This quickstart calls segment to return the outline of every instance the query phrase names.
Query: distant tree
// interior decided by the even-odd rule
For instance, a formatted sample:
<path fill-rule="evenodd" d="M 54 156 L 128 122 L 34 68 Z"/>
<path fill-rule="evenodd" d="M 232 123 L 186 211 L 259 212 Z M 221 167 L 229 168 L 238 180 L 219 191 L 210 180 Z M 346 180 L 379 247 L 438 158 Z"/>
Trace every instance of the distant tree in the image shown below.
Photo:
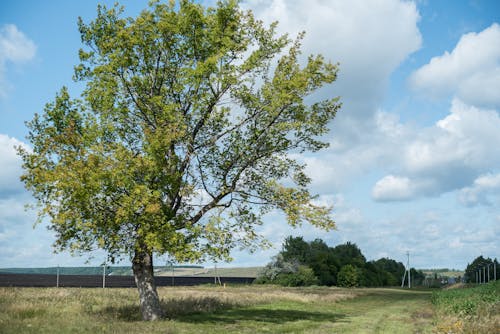
<path fill-rule="evenodd" d="M 380 269 L 375 266 L 373 261 L 368 261 L 365 265 L 361 270 L 360 285 L 368 287 L 377 286 L 381 286 L 385 285 L 385 277 L 390 274 Z"/>
<path fill-rule="evenodd" d="M 276 36 L 274 23 L 268 29 L 249 12 L 242 12 L 236 0 L 222 0 L 208 10 L 191 0 L 165 3 L 154 1 L 135 18 L 124 18 L 120 8 L 98 7 L 97 18 L 86 25 L 80 18 L 79 29 L 85 48 L 79 51 L 80 63 L 75 69 L 75 79 L 87 85 L 80 99 L 73 99 L 65 88 L 28 125 L 32 150 L 20 149 L 25 171 L 22 180 L 38 201 L 41 217 L 49 216 L 51 229 L 57 234 L 56 249 L 84 252 L 99 248 L 108 251 L 110 263 L 122 257 L 130 258 L 139 293 L 142 316 L 146 320 L 159 319 L 162 314 L 153 274 L 153 254 L 167 254 L 178 261 L 199 261 L 205 258 L 230 259 L 230 250 L 235 247 L 258 247 L 261 240 L 255 228 L 262 223 L 262 215 L 273 209 L 282 210 L 289 224 L 296 226 L 306 221 L 325 230 L 334 227 L 330 208 L 315 205 L 307 188 L 310 182 L 302 166 L 290 153 L 318 151 L 328 145 L 320 140 L 340 106 L 337 98 L 314 102 L 308 97 L 320 88 L 336 79 L 337 67 L 318 55 L 299 60 L 302 34 L 293 42 L 286 36 Z"/>
<path fill-rule="evenodd" d="M 423 285 L 423 283 L 425 279 L 426 276 L 425 275 L 421 270 L 416 270 L 415 268 L 411 268 L 410 270 L 412 282 L 413 287 L 414 286 L 418 286 Z"/>
<path fill-rule="evenodd" d="M 285 260 L 281 253 L 273 257 L 270 263 L 267 264 L 259 274 L 258 283 L 272 283 L 277 281 L 279 275 L 283 274 L 287 274 L 297 272 L 300 265 L 300 263 L 296 261 L 292 260 Z"/>
<path fill-rule="evenodd" d="M 338 274 L 338 284 L 339 286 L 348 287 L 355 287 L 359 286 L 360 275 L 359 273 L 360 269 L 350 264 L 348 264 L 343 266 L 340 270 Z"/>
<path fill-rule="evenodd" d="M 310 244 L 305 241 L 302 237 L 296 237 L 289 236 L 285 240 L 283 244 L 281 253 L 285 260 L 294 260 L 304 264 L 308 262 L 308 257 L 310 256 L 311 250 Z"/>
<path fill-rule="evenodd" d="M 318 284 L 318 280 L 315 276 L 313 271 L 309 267 L 302 265 L 296 260 L 286 260 L 281 253 L 271 259 L 273 260 L 270 263 L 266 265 L 256 280 L 256 283 L 265 284 L 265 283 L 272 284 L 277 284 L 285 286 L 306 286 Z"/>
<path fill-rule="evenodd" d="M 296 287 L 305 286 L 309 286 L 318 284 L 318 280 L 314 274 L 311 268 L 303 265 L 299 265 L 296 272 L 284 274 L 279 275 L 275 283 L 285 286 Z"/>
<path fill-rule="evenodd" d="M 356 244 L 349 242 L 337 246 L 332 249 L 333 254 L 339 262 L 341 266 L 348 264 L 350 264 L 359 268 L 365 267 L 366 259 Z"/>
<path fill-rule="evenodd" d="M 387 286 L 396 286 L 401 284 L 401 280 L 405 271 L 405 266 L 400 262 L 398 262 L 392 259 L 386 258 L 382 258 L 373 262 L 379 271 L 383 272 L 382 277 L 382 284 L 380 285 Z"/>
<path fill-rule="evenodd" d="M 498 280 L 500 277 L 500 267 L 497 259 L 485 258 L 482 255 L 475 258 L 472 263 L 468 264 L 465 271 L 464 278 L 467 283 L 476 283 L 476 279 L 479 279 L 479 273 L 477 272 L 481 270 L 481 281 L 488 281 L 488 270 L 490 274 L 489 276 L 491 281 L 495 275 L 494 271 L 496 266 L 497 273 L 495 274 Z"/>
<path fill-rule="evenodd" d="M 300 265 L 304 265 L 311 269 L 317 279 L 317 284 L 329 286 L 349 284 L 344 281 L 352 266 L 356 269 L 356 286 L 399 286 L 405 270 L 405 266 L 400 262 L 387 258 L 382 258 L 375 261 L 371 261 L 367 262 L 365 257 L 359 248 L 355 243 L 349 242 L 333 247 L 329 247 L 323 240 L 318 239 L 308 242 L 301 237 L 295 237 L 289 236 L 284 240 L 280 254 L 283 261 L 296 264 L 296 269 Z M 423 273 L 412 268 L 412 279 L 414 284 L 422 284 L 425 277 Z M 340 282 L 340 269 L 348 265 L 346 273 L 342 273 L 344 282 Z"/>
<path fill-rule="evenodd" d="M 335 285 L 337 282 L 337 275 L 339 267 L 339 264 L 331 252 L 331 249 L 322 249 L 318 247 L 311 247 L 311 253 L 307 263 L 311 268 L 313 270 L 319 281 L 319 284 L 329 286 Z"/>

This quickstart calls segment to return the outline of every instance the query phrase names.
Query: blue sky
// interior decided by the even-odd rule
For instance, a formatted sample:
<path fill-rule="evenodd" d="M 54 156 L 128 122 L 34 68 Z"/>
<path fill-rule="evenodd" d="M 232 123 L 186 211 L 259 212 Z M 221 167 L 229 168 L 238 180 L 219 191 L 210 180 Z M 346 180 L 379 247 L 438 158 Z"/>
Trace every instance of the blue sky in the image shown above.
<path fill-rule="evenodd" d="M 304 54 L 320 53 L 333 62 L 340 62 L 340 77 L 334 84 L 321 90 L 316 97 L 342 96 L 343 107 L 331 126 L 332 131 L 327 137 L 331 147 L 319 153 L 295 157 L 308 165 L 307 169 L 313 180 L 311 187 L 322 203 L 334 205 L 334 217 L 339 228 L 328 233 L 307 226 L 293 230 L 285 224 L 283 216 L 276 212 L 269 214 L 261 232 L 274 243 L 275 248 L 251 254 L 244 251 L 233 252 L 235 261 L 225 266 L 263 265 L 278 251 L 283 238 L 289 235 L 303 235 L 308 241 L 319 237 L 332 246 L 347 241 L 355 242 L 369 260 L 386 256 L 404 262 L 406 251 L 410 251 L 412 265 L 419 268 L 442 267 L 463 268 L 477 256 L 499 257 L 500 229 L 500 1 L 417 1 L 379 0 L 375 1 L 311 0 L 246 0 L 241 4 L 265 22 L 280 21 L 279 32 L 294 34 L 304 29 L 307 33 L 303 44 Z M 22 207 L 33 200 L 18 180 L 21 173 L 20 162 L 13 147 L 27 144 L 25 122 L 54 98 L 56 92 L 65 84 L 76 97 L 82 88 L 72 82 L 73 66 L 78 63 L 77 54 L 81 45 L 76 23 L 79 15 L 87 22 L 95 17 L 97 3 L 112 5 L 113 1 L 6 1 L 0 2 L 0 267 L 25 266 L 83 265 L 87 257 L 71 257 L 68 253 L 53 254 L 51 247 L 54 238 L 44 223 L 32 229 L 36 214 Z M 147 1 L 123 1 L 127 15 L 134 15 L 147 5 Z M 91 264 L 100 264 L 105 256 L 97 251 Z"/>

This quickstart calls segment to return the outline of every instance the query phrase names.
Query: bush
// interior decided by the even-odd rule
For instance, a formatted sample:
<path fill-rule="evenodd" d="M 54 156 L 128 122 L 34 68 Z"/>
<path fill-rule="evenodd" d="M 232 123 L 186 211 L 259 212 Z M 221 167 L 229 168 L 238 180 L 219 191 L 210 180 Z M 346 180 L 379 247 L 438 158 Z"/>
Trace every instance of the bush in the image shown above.
<path fill-rule="evenodd" d="M 265 266 L 263 270 L 255 281 L 258 284 L 277 284 L 285 286 L 306 286 L 318 284 L 318 280 L 315 275 L 312 269 L 306 266 L 302 265 L 295 261 L 285 261 L 282 255 L 280 254 L 274 257 L 272 262 Z"/>
<path fill-rule="evenodd" d="M 293 273 L 285 273 L 278 275 L 275 283 L 285 286 L 293 287 L 302 286 L 309 286 L 318 284 L 318 280 L 314 274 L 313 270 L 306 266 L 299 266 L 297 271 Z"/>
<path fill-rule="evenodd" d="M 359 281 L 360 277 L 359 273 L 359 269 L 354 266 L 350 264 L 346 264 L 348 265 L 343 266 L 339 272 L 338 275 L 338 284 L 339 286 L 348 287 L 355 287 L 359 286 Z"/>

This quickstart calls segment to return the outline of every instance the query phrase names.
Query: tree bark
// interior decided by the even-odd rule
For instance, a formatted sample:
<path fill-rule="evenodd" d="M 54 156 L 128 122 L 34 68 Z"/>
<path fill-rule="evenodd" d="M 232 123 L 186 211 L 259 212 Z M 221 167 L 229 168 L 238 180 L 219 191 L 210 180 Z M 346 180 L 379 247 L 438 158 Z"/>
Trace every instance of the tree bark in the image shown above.
<path fill-rule="evenodd" d="M 142 250 L 136 250 L 134 256 L 132 266 L 136 285 L 139 291 L 140 303 L 140 307 L 143 320 L 148 321 L 160 320 L 164 315 L 160 303 L 154 279 L 153 268 L 153 254 Z"/>

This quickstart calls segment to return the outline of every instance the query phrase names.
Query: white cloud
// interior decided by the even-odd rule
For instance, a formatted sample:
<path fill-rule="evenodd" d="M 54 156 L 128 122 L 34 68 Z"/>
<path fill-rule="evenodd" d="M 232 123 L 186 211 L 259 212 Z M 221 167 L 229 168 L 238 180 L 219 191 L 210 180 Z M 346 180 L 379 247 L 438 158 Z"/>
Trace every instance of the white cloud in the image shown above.
<path fill-rule="evenodd" d="M 500 146 L 494 144 L 500 141 L 500 117 L 496 111 L 476 108 L 455 99 L 452 103 L 450 114 L 442 120 L 436 122 L 435 126 L 422 132 L 420 136 L 412 143 L 407 148 L 405 159 L 406 169 L 415 174 L 421 174 L 434 173 L 438 170 L 449 169 L 455 165 L 462 169 L 469 169 L 479 170 L 493 168 L 500 163 Z"/>
<path fill-rule="evenodd" d="M 490 174 L 482 175 L 475 180 L 472 186 L 463 188 L 460 192 L 459 199 L 464 205 L 471 206 L 479 204 L 483 204 L 490 205 L 492 204 L 488 196 L 494 194 L 500 195 L 500 173 L 496 174 Z"/>
<path fill-rule="evenodd" d="M 416 70 L 411 76 L 409 81 L 412 88 L 430 97 L 436 98 L 454 95 L 469 104 L 481 106 L 500 107 L 500 94 L 497 93 L 500 86 L 500 25 L 495 23 L 480 33 L 470 33 L 463 35 L 451 53 L 447 52 L 440 56 L 432 58 L 429 63 Z"/>
<path fill-rule="evenodd" d="M 372 197 L 378 201 L 407 200 L 422 196 L 433 196 L 467 187 L 480 175 L 497 169 L 500 164 L 500 146 L 495 144 L 500 142 L 500 117 L 496 111 L 472 107 L 456 99 L 452 103 L 449 114 L 433 126 L 422 130 L 413 137 L 411 133 L 400 138 L 399 145 L 402 151 L 396 151 L 393 162 L 397 164 L 394 168 L 398 173 L 391 173 L 377 182 L 372 191 Z M 466 190 L 462 194 L 462 198 L 467 195 L 472 196 L 476 190 Z M 396 156 L 401 154 L 400 159 Z"/>
<path fill-rule="evenodd" d="M 405 1 L 391 0 L 373 2 L 333 0 L 329 1 L 315 0 L 286 0 L 248 0 L 243 5 L 253 10 L 256 16 L 267 23 L 279 21 L 278 30 L 282 33 L 288 33 L 293 38 L 301 31 L 307 31 L 303 44 L 304 54 L 321 53 L 330 61 L 340 63 L 339 78 L 332 88 L 325 90 L 324 94 L 342 96 L 343 102 L 350 100 L 349 117 L 374 114 L 373 101 L 382 98 L 389 76 L 396 67 L 421 45 L 421 36 L 417 26 L 419 15 L 414 3 Z"/>
<path fill-rule="evenodd" d="M 313 156 L 293 156 L 307 165 L 306 172 L 312 179 L 311 187 L 315 193 L 336 192 L 342 190 L 348 185 L 352 186 L 352 181 L 377 169 L 397 166 L 404 155 L 404 144 L 410 141 L 415 135 L 415 130 L 412 126 L 400 124 L 398 116 L 379 110 L 374 114 L 372 127 L 365 132 L 360 140 L 355 143 L 333 130 L 330 147 Z"/>
<path fill-rule="evenodd" d="M 19 64 L 30 60 L 34 58 L 36 51 L 36 47 L 33 41 L 28 38 L 13 24 L 6 24 L 0 28 L 0 97 L 5 96 L 6 92 L 6 85 L 5 78 L 6 64 L 10 62 L 12 63 Z"/>
<path fill-rule="evenodd" d="M 331 133 L 327 139 L 332 144 L 329 150 L 323 150 L 320 154 L 300 158 L 308 165 L 306 171 L 312 178 L 313 191 L 317 193 L 336 192 L 354 178 L 386 160 L 388 154 L 400 149 L 394 145 L 406 130 L 395 117 L 379 110 L 390 75 L 409 55 L 421 46 L 421 36 L 417 26 L 419 15 L 414 3 L 405 1 L 391 0 L 373 2 L 333 0 L 329 1 L 314 0 L 308 1 L 290 0 L 247 0 L 242 5 L 253 10 L 256 17 L 268 24 L 273 21 L 278 21 L 278 33 L 288 33 L 292 39 L 301 31 L 306 31 L 303 47 L 303 54 L 321 54 L 331 61 L 340 63 L 339 77 L 334 84 L 321 90 L 317 96 L 323 98 L 340 96 L 343 106 L 333 122 Z"/>
<path fill-rule="evenodd" d="M 411 178 L 403 176 L 388 175 L 377 181 L 372 190 L 372 198 L 377 201 L 383 202 L 396 201 L 407 201 L 419 196 L 434 193 L 436 188 L 435 181 L 429 178 Z"/>
<path fill-rule="evenodd" d="M 20 146 L 27 148 L 27 146 L 22 142 L 16 139 L 0 133 L 0 155 L 1 159 L 0 164 L 0 198 L 9 196 L 13 194 L 22 191 L 23 187 L 19 179 L 22 173 L 21 168 L 21 160 L 18 155 L 15 147 Z"/>
<path fill-rule="evenodd" d="M 374 187 L 372 192 L 372 196 L 375 200 L 380 201 L 388 201 L 407 200 L 413 197 L 416 191 L 416 187 L 409 178 L 405 177 L 400 177 L 392 175 L 387 175 L 376 183 Z"/>

